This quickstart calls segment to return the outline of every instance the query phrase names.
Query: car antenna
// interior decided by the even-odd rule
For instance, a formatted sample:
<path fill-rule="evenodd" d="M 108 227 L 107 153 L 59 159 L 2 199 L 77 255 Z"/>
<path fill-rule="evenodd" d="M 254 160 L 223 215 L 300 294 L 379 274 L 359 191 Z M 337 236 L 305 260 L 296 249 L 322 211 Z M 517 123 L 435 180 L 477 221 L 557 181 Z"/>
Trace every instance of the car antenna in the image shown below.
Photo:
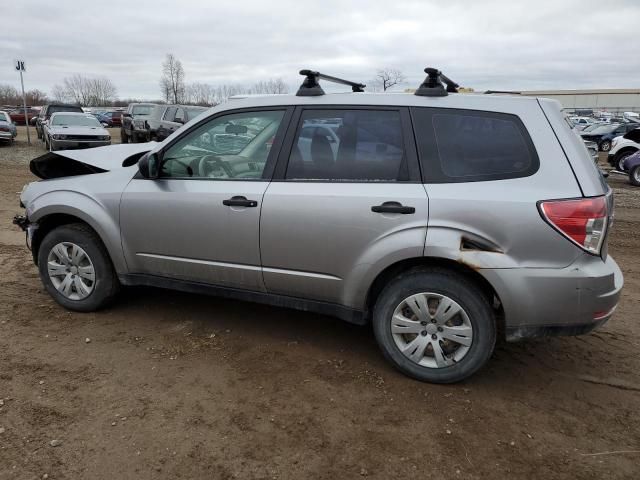
<path fill-rule="evenodd" d="M 296 96 L 320 96 L 326 94 L 319 83 L 319 78 L 330 82 L 351 86 L 353 92 L 364 92 L 365 84 L 354 82 L 336 77 L 331 76 L 315 71 L 305 69 L 298 72 L 302 75 L 306 77 L 296 93 Z"/>
<path fill-rule="evenodd" d="M 428 67 L 423 70 L 427 75 L 424 81 L 415 92 L 415 95 L 420 96 L 431 96 L 433 97 L 446 96 L 450 93 L 457 93 L 458 91 L 459 85 L 450 79 L 437 69 Z M 446 90 L 443 84 L 446 84 Z"/>

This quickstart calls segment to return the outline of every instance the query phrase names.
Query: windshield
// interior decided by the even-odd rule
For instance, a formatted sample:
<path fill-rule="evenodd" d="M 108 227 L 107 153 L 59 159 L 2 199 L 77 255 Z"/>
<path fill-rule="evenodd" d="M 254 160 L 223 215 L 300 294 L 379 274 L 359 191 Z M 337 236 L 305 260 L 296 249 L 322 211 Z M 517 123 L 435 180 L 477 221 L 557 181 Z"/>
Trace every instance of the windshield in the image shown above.
<path fill-rule="evenodd" d="M 141 116 L 150 115 L 151 112 L 153 108 L 153 106 L 147 105 L 137 105 L 132 108 L 132 115 L 137 116 Z"/>
<path fill-rule="evenodd" d="M 586 132 L 590 132 L 598 128 L 602 127 L 602 125 L 600 124 L 594 124 L 588 126 L 581 131 Z"/>
<path fill-rule="evenodd" d="M 10 122 L 7 116 L 4 112 L 0 112 L 0 121 Z"/>
<path fill-rule="evenodd" d="M 188 114 L 188 119 L 192 119 L 196 117 L 206 111 L 206 109 L 198 108 L 186 108 L 187 116 Z"/>
<path fill-rule="evenodd" d="M 102 126 L 94 116 L 88 115 L 81 116 L 77 115 L 55 115 L 52 120 L 52 126 L 75 126 L 98 127 Z"/>
<path fill-rule="evenodd" d="M 612 132 L 619 126 L 614 124 L 615 125 L 600 125 L 595 128 L 594 129 L 589 131 L 589 133 L 598 134 L 606 134 Z"/>
<path fill-rule="evenodd" d="M 47 112 L 48 115 L 50 115 L 57 112 L 73 112 L 84 113 L 80 107 L 76 106 L 50 106 Z"/>

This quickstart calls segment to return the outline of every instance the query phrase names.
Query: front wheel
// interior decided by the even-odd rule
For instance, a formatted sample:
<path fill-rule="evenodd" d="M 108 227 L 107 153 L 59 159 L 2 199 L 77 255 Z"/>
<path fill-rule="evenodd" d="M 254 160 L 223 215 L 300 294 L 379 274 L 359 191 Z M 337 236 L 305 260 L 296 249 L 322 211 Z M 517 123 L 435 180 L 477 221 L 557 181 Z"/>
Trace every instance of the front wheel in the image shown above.
<path fill-rule="evenodd" d="M 630 152 L 624 152 L 617 155 L 615 166 L 616 170 L 623 172 L 625 171 L 624 163 L 628 157 L 633 153 Z"/>
<path fill-rule="evenodd" d="M 604 152 L 608 152 L 611 148 L 611 142 L 608 140 L 604 140 L 600 145 L 600 150 Z"/>
<path fill-rule="evenodd" d="M 119 289 L 119 283 L 107 252 L 99 237 L 88 226 L 81 224 L 68 224 L 54 229 L 45 236 L 38 251 L 38 265 L 40 276 L 46 290 L 58 303 L 68 309 L 83 312 L 94 311 L 103 307 L 111 301 Z"/>
<path fill-rule="evenodd" d="M 494 314 L 486 297 L 479 288 L 465 277 L 446 270 L 414 270 L 396 277 L 383 291 L 376 302 L 373 314 L 373 326 L 376 339 L 386 358 L 403 373 L 418 380 L 435 383 L 451 383 L 460 381 L 472 375 L 486 363 L 492 354 L 496 339 L 496 328 Z"/>
<path fill-rule="evenodd" d="M 632 185 L 636 186 L 640 186 L 640 165 L 637 165 L 632 168 L 631 169 L 629 173 L 629 180 Z"/>
<path fill-rule="evenodd" d="M 121 143 L 126 144 L 128 143 L 129 139 L 124 128 L 121 128 Z"/>

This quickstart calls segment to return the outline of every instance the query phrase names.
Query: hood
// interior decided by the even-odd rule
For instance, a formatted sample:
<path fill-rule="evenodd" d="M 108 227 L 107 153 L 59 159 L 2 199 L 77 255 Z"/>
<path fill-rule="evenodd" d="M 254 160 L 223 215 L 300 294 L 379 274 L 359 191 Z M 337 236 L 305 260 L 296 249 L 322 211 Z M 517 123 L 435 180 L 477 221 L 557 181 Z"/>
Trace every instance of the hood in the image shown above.
<path fill-rule="evenodd" d="M 90 174 L 101 173 L 132 165 L 143 155 L 155 147 L 158 142 L 149 142 L 137 144 L 119 144 L 82 150 L 67 150 L 51 152 L 36 158 L 30 162 L 30 169 L 33 174 L 42 179 L 47 179 Z"/>
<path fill-rule="evenodd" d="M 72 135 L 89 135 L 87 136 L 97 135 L 104 136 L 109 135 L 108 131 L 101 127 L 71 126 L 50 126 L 49 128 L 51 132 L 55 134 Z"/>

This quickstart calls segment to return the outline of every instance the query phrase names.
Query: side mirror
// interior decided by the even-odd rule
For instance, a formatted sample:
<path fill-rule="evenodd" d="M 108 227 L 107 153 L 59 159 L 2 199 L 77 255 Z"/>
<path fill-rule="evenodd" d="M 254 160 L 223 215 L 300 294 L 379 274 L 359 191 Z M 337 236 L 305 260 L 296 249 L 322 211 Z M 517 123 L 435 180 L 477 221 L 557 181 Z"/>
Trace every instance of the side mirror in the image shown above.
<path fill-rule="evenodd" d="M 175 117 L 174 120 L 176 123 L 184 124 L 185 122 L 185 120 L 181 117 Z"/>
<path fill-rule="evenodd" d="M 159 175 L 160 169 L 160 157 L 158 153 L 149 153 L 142 156 L 138 162 L 138 168 L 140 173 L 144 178 L 149 179 L 157 179 Z"/>
<path fill-rule="evenodd" d="M 123 112 L 122 115 L 122 117 L 129 117 L 133 116 L 131 114 L 127 112 Z"/>

